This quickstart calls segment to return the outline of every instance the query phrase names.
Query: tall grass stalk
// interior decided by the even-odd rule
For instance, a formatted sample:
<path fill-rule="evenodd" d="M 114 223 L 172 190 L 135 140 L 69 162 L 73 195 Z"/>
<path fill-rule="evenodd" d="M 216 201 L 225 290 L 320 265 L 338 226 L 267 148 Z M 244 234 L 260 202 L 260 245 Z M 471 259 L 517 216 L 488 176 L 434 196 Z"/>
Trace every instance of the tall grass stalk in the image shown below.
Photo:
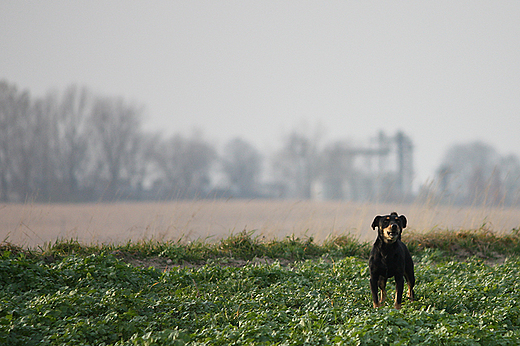
<path fill-rule="evenodd" d="M 60 239 L 36 248 L 25 248 L 6 242 L 0 243 L 0 253 L 8 252 L 14 254 L 22 253 L 27 256 L 36 257 L 51 261 L 73 255 L 82 256 L 101 253 L 110 254 L 125 258 L 161 258 L 172 263 L 202 263 L 206 261 L 227 258 L 248 261 L 265 258 L 298 261 L 316 258 L 341 258 L 351 256 L 367 259 L 372 243 L 361 241 L 349 234 L 332 236 L 321 242 L 317 242 L 311 237 L 288 236 L 281 239 L 267 239 L 250 231 L 243 231 L 213 243 L 204 239 L 193 241 L 186 241 L 182 239 L 171 241 L 144 240 L 135 242 L 129 241 L 123 244 L 84 244 L 75 239 Z M 448 258 L 477 256 L 483 258 L 494 258 L 520 254 L 520 232 L 517 228 L 506 234 L 496 234 L 484 226 L 478 229 L 470 230 L 434 230 L 428 233 L 408 232 L 403 235 L 403 240 L 408 246 L 413 255 L 418 256 L 431 249 L 439 250 Z"/>

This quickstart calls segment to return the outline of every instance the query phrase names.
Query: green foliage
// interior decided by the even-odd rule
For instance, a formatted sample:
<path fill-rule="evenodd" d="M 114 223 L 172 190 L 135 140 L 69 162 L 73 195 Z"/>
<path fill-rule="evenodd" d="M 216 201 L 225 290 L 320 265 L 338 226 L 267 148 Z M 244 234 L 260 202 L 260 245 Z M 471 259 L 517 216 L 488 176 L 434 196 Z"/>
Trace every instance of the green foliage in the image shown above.
<path fill-rule="evenodd" d="M 68 255 L 61 260 L 48 263 L 38 258 L 4 251 L 0 259 L 0 345 L 265 345 L 269 344 L 300 345 L 407 345 L 414 344 L 437 345 L 514 345 L 520 336 L 520 258 L 511 256 L 502 264 L 490 266 L 475 258 L 463 262 L 439 260 L 439 250 L 427 250 L 416 259 L 417 301 L 404 300 L 403 310 L 394 310 L 390 301 L 381 309 L 372 309 L 368 285 L 368 270 L 366 259 L 353 256 L 337 259 L 326 258 L 296 262 L 289 266 L 248 264 L 242 267 L 224 267 L 213 263 L 196 268 L 179 268 L 160 272 L 152 268 L 136 268 L 104 252 L 88 255 Z M 237 238 L 246 253 L 254 246 Z M 389 297 L 393 296 L 393 285 L 389 284 Z"/>
<path fill-rule="evenodd" d="M 185 243 L 180 242 L 157 243 L 157 247 L 162 246 L 161 251 L 147 251 L 146 256 L 156 252 L 161 257 L 169 258 L 177 263 L 190 262 L 199 263 L 206 260 L 224 257 L 245 260 L 266 257 L 274 259 L 283 259 L 293 261 L 317 258 L 327 254 L 334 257 L 341 257 L 353 255 L 368 257 L 369 245 L 365 243 L 360 244 L 357 240 L 347 235 L 327 240 L 321 246 L 315 242 L 313 237 L 301 238 L 289 235 L 281 240 L 266 240 L 254 235 L 254 231 L 243 231 L 237 234 L 233 234 L 215 243 L 200 241 Z"/>
<path fill-rule="evenodd" d="M 456 231 L 446 230 L 435 230 L 424 233 L 406 233 L 403 238 L 412 253 L 419 253 L 425 249 L 436 249 L 440 250 L 446 255 L 457 257 L 466 257 L 476 255 L 483 258 L 490 257 L 495 257 L 498 255 L 514 255 L 520 253 L 520 235 L 519 230 L 514 229 L 510 233 L 502 234 L 498 234 L 488 230 L 483 226 L 476 230 L 460 230 Z"/>
<path fill-rule="evenodd" d="M 443 233 L 438 237 L 407 239 L 415 260 L 417 281 L 415 302 L 404 299 L 402 310 L 393 310 L 391 301 L 379 309 L 372 308 L 367 260 L 369 245 L 345 236 L 330 239 L 317 245 L 312 238 L 287 237 L 281 240 L 266 241 L 245 231 L 212 244 L 200 241 L 190 243 L 149 241 L 120 245 L 84 246 L 75 241 L 58 241 L 43 248 L 40 253 L 7 244 L 0 245 L 0 345 L 321 345 L 515 345 L 520 336 L 520 258 L 512 252 L 517 248 L 518 234 L 499 236 L 481 231 Z M 187 261 L 200 264 L 194 267 L 170 266 L 168 270 L 136 267 L 126 263 L 128 257 L 145 259 L 150 256 L 179 264 Z M 458 253 L 461 249 L 471 254 L 501 255 L 503 261 L 485 262 L 475 255 L 460 261 Z M 271 264 L 260 264 L 252 259 L 262 257 L 294 261 L 284 267 L 278 260 Z M 240 266 L 220 266 L 218 258 L 238 258 L 244 260 Z M 390 280 L 388 296 L 393 297 L 394 287 Z"/>

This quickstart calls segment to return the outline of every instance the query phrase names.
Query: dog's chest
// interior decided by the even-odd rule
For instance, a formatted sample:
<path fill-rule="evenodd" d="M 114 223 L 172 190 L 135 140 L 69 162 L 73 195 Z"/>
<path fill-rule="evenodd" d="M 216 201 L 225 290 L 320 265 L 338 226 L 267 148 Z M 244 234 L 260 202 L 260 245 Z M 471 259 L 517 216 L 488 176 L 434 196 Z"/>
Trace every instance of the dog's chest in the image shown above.
<path fill-rule="evenodd" d="M 387 277 L 391 277 L 399 273 L 403 273 L 404 269 L 404 261 L 400 255 L 399 251 L 391 251 L 387 251 L 377 252 L 373 254 L 371 264 L 371 270 L 377 271 L 379 275 L 382 275 Z"/>

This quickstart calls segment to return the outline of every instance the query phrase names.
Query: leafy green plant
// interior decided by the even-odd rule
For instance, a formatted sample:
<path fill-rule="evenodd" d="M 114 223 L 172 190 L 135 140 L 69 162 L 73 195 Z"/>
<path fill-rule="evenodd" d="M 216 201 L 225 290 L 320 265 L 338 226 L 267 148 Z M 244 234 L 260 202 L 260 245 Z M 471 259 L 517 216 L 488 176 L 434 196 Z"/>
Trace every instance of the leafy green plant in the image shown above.
<path fill-rule="evenodd" d="M 508 252 L 514 247 L 502 244 L 508 256 L 499 263 L 488 263 L 476 256 L 460 259 L 456 256 L 448 256 L 451 247 L 438 238 L 439 246 L 417 245 L 414 249 L 417 283 L 416 290 L 417 300 L 413 302 L 405 299 L 401 310 L 394 310 L 390 301 L 380 309 L 372 308 L 368 284 L 369 277 L 366 254 L 369 244 L 357 244 L 349 238 L 332 239 L 322 244 L 315 244 L 312 238 L 302 239 L 291 237 L 276 241 L 265 241 L 247 233 L 213 244 L 198 242 L 190 245 L 179 242 L 92 246 L 83 249 L 81 244 L 72 243 L 58 247 L 45 255 L 17 248 L 5 247 L 0 255 L 0 345 L 265 345 L 269 344 L 300 345 L 308 344 L 317 345 L 515 345 L 520 336 L 520 258 Z M 192 267 L 172 266 L 167 270 L 133 266 L 125 262 L 128 255 L 146 258 L 145 254 L 178 260 L 196 258 L 200 265 Z M 220 256 L 250 258 L 257 256 L 297 260 L 283 266 L 278 260 L 266 265 L 251 261 L 238 266 L 223 266 L 212 260 Z M 460 240 L 461 247 L 485 242 L 501 244 L 500 237 L 473 235 L 452 237 L 454 243 Z M 392 297 L 395 290 L 390 279 L 388 296 Z M 498 245 L 489 245 L 490 251 L 498 251 Z M 51 254 L 55 257 L 52 262 L 44 259 Z"/>

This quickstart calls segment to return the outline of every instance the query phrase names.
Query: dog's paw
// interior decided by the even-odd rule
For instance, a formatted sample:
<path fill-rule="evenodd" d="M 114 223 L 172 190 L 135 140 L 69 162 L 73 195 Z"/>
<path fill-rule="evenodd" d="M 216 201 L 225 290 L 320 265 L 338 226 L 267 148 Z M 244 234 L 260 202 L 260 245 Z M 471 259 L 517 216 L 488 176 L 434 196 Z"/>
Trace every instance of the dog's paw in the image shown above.
<path fill-rule="evenodd" d="M 381 290 L 380 297 L 380 305 L 382 305 L 385 301 L 387 297 L 386 290 Z"/>
<path fill-rule="evenodd" d="M 409 287 L 408 289 L 408 293 L 407 295 L 410 300 L 413 301 L 415 300 L 415 294 L 413 289 Z"/>

